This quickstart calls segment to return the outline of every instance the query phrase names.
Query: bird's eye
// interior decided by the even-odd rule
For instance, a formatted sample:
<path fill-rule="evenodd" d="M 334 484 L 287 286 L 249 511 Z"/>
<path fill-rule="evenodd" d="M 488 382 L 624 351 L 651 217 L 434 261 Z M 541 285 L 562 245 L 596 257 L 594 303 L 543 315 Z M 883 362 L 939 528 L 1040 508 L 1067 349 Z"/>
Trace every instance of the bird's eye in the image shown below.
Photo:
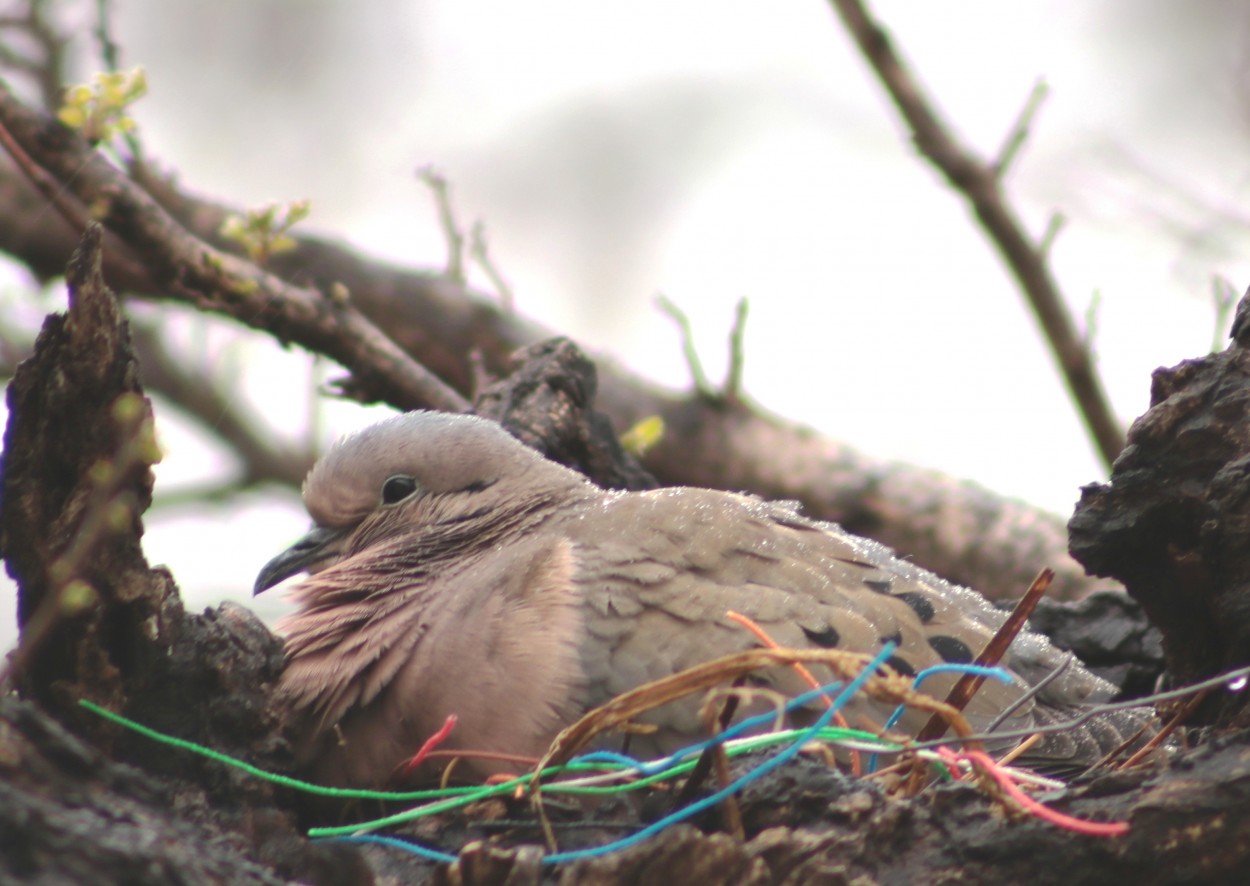
<path fill-rule="evenodd" d="M 406 498 L 416 491 L 418 484 L 413 477 L 405 475 L 392 475 L 383 484 L 381 493 L 383 505 L 395 504 Z"/>

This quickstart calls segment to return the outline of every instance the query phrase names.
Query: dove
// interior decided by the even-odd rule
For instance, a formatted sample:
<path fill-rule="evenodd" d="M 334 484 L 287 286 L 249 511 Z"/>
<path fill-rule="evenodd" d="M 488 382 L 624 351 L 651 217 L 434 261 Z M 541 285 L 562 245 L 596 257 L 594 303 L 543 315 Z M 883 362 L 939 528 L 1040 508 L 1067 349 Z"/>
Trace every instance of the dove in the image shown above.
<path fill-rule="evenodd" d="M 305 571 L 309 575 L 290 590 L 296 610 L 279 624 L 287 661 L 277 690 L 289 724 L 297 762 L 324 784 L 383 786 L 453 714 L 457 721 L 440 748 L 467 752 L 458 774 L 483 776 L 517 769 L 515 762 L 471 755 L 475 752 L 540 757 L 558 732 L 593 707 L 642 684 L 717 657 L 757 647 L 760 641 L 726 613 L 745 614 L 782 647 L 836 649 L 875 655 L 888 640 L 897 645 L 887 664 L 907 677 L 940 663 L 971 663 L 1007 616 L 982 597 L 895 556 L 887 547 L 802 515 L 796 504 L 707 489 L 676 486 L 640 492 L 608 491 L 527 447 L 489 419 L 416 410 L 389 418 L 338 441 L 309 471 L 302 494 L 314 528 L 259 571 L 255 594 Z M 986 681 L 964 711 L 974 728 L 1018 729 L 1059 721 L 1069 712 L 1111 697 L 1117 689 L 1065 655 L 1042 636 L 1025 630 L 1003 657 L 1011 682 Z M 706 736 L 697 697 L 664 705 L 638 718 L 654 731 L 628 736 L 629 753 L 643 757 L 670 752 Z M 1044 737 L 1029 756 L 1055 765 L 1092 763 L 1123 736 L 1096 719 L 1087 725 Z M 752 682 L 794 696 L 809 688 L 790 667 L 756 673 Z M 891 709 L 857 696 L 843 712 L 850 724 L 885 722 Z M 923 691 L 942 699 L 958 676 L 943 673 L 924 683 Z M 915 735 L 928 715 L 910 710 L 895 730 Z"/>

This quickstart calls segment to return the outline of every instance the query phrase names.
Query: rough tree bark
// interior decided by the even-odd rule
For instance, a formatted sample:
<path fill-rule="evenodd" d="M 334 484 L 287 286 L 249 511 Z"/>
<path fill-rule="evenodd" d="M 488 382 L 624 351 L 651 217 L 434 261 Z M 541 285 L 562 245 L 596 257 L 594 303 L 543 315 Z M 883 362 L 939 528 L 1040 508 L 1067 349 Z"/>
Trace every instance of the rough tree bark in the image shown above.
<path fill-rule="evenodd" d="M 1168 668 L 1178 680 L 1193 682 L 1246 663 L 1250 655 L 1250 480 L 1250 294 L 1238 305 L 1231 346 L 1222 352 L 1154 372 L 1149 411 L 1134 423 L 1109 483 L 1086 486 L 1070 525 L 1072 553 L 1093 573 L 1117 577 L 1162 631 Z M 1221 693 L 1210 696 L 1203 711 L 1211 720 L 1243 727 L 1250 726 L 1246 693 Z"/>
<path fill-rule="evenodd" d="M 17 881 L 210 882 L 239 876 L 256 883 L 283 879 L 263 862 L 296 832 L 280 815 L 257 819 L 252 809 L 264 811 L 269 791 L 110 727 L 76 707 L 80 697 L 127 712 L 162 730 L 193 736 L 272 766 L 281 763 L 284 749 L 269 707 L 268 687 L 281 666 L 281 643 L 246 609 L 229 605 L 198 617 L 185 612 L 170 574 L 148 566 L 140 550 L 141 514 L 151 499 L 151 415 L 117 301 L 101 280 L 101 229 L 92 225 L 69 266 L 70 311 L 48 317 L 31 358 L 22 364 L 9 388 L 0 535 L 7 570 L 18 583 L 21 641 L 8 666 L 26 702 L 3 697 L 3 760 L 4 873 Z M 109 759 L 141 761 L 146 774 L 111 763 Z M 244 852 L 236 833 L 255 832 L 250 852 Z M 57 726 L 54 720 L 91 741 L 94 752 Z"/>
<path fill-rule="evenodd" d="M 148 567 L 139 551 L 140 512 L 151 491 L 141 441 L 147 415 L 122 314 L 100 278 L 100 233 L 90 228 L 70 269 L 70 313 L 49 318 L 31 357 L 11 385 L 0 533 L 7 566 L 20 584 L 24 634 L 15 669 L 26 701 L 0 700 L 0 879 L 34 882 L 100 881 L 141 883 L 420 882 L 467 884 L 697 882 L 701 883 L 918 882 L 1002 883 L 1231 882 L 1250 865 L 1250 737 L 1226 727 L 1167 767 L 1104 775 L 1047 799 L 1069 814 L 1129 820 L 1128 836 L 1095 839 L 1006 815 L 986 793 L 967 785 L 932 789 L 908 801 L 802 758 L 752 786 L 740 799 L 745 838 L 718 833 L 715 817 L 672 829 L 636 848 L 563 868 L 542 867 L 532 836 L 513 828 L 484 843 L 491 819 L 517 811 L 481 808 L 440 818 L 432 837 L 453 851 L 469 841 L 455 866 L 437 868 L 385 849 L 310 843 L 299 837 L 293 822 L 310 811 L 296 798 L 184 753 L 164 749 L 80 713 L 73 703 L 83 696 L 170 732 L 281 770 L 290 762 L 267 697 L 279 660 L 276 639 L 243 609 L 227 606 L 197 617 L 182 610 L 171 575 Z M 1240 340 L 1225 354 L 1187 364 L 1156 387 L 1156 406 L 1135 426 L 1133 440 L 1142 447 L 1153 431 L 1187 448 L 1172 468 L 1187 471 L 1197 462 L 1210 481 L 1205 497 L 1183 480 L 1175 488 L 1205 503 L 1183 509 L 1181 547 L 1163 549 L 1155 520 L 1109 518 L 1115 547 L 1108 553 L 1087 535 L 1095 521 L 1087 508 L 1078 548 L 1089 561 L 1116 565 L 1118 552 L 1158 549 L 1179 564 L 1171 582 L 1124 570 L 1130 588 L 1152 612 L 1180 605 L 1160 599 L 1188 591 L 1187 604 L 1215 614 L 1161 625 L 1173 660 L 1195 672 L 1246 661 L 1246 608 L 1235 603 L 1250 550 L 1236 529 L 1246 523 L 1247 497 L 1237 493 L 1248 376 Z M 561 452 L 603 469 L 631 472 L 590 410 L 594 369 L 562 342 L 528 355 L 512 389 L 495 388 L 482 401 Z M 1130 447 L 1108 489 L 1089 493 L 1103 500 L 1135 476 L 1173 496 L 1166 468 L 1135 461 Z M 598 809 L 596 820 L 637 816 L 635 809 Z M 1175 647 L 1195 640 L 1210 648 L 1200 659 Z"/>

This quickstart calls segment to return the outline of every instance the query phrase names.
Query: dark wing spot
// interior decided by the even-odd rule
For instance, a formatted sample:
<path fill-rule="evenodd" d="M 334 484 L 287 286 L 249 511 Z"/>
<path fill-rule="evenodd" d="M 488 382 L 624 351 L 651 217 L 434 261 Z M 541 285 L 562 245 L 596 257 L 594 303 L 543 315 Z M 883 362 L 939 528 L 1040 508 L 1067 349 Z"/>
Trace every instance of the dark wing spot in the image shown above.
<path fill-rule="evenodd" d="M 904 659 L 896 655 L 890 657 L 886 660 L 885 664 L 893 669 L 902 676 L 909 677 L 914 677 L 916 673 L 915 669 Z"/>
<path fill-rule="evenodd" d="M 868 588 L 878 593 L 886 594 L 890 593 L 893 584 L 888 580 L 881 580 L 865 579 L 863 582 Z"/>
<path fill-rule="evenodd" d="M 897 646 L 902 644 L 902 635 L 901 631 L 896 631 L 889 635 L 884 635 L 879 638 L 879 642 L 884 645 L 885 643 L 892 642 Z"/>
<path fill-rule="evenodd" d="M 935 612 L 933 604 L 924 594 L 917 592 L 905 592 L 895 596 L 914 610 L 921 622 L 927 624 L 934 618 Z"/>
<path fill-rule="evenodd" d="M 965 664 L 972 663 L 974 659 L 972 652 L 966 644 L 954 637 L 940 635 L 929 638 L 929 644 L 945 662 L 953 664 Z"/>
<path fill-rule="evenodd" d="M 840 640 L 840 636 L 836 629 L 831 626 L 827 626 L 820 630 L 814 630 L 803 627 L 802 630 L 809 640 L 816 645 L 823 648 L 836 648 Z"/>

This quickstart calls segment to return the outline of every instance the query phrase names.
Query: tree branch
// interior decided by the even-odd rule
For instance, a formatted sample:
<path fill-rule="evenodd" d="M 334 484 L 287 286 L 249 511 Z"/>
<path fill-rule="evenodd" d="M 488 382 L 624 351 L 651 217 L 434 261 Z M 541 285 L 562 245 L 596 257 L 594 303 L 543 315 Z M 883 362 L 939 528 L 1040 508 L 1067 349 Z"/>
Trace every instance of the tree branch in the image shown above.
<path fill-rule="evenodd" d="M 316 453 L 280 444 L 262 423 L 240 411 L 239 399 L 219 389 L 213 379 L 205 377 L 202 366 L 189 371 L 185 363 L 174 358 L 156 330 L 149 326 L 132 320 L 130 328 L 133 347 L 143 369 L 143 380 L 148 389 L 169 399 L 183 409 L 205 432 L 218 438 L 241 460 L 240 476 L 226 488 L 236 492 L 264 482 L 277 482 L 298 488 L 315 459 Z"/>
<path fill-rule="evenodd" d="M 656 414 L 665 418 L 665 435 L 647 454 L 643 464 L 664 484 L 713 486 L 802 501 L 810 513 L 884 542 L 946 577 L 997 597 L 1016 597 L 1043 565 L 1058 572 L 1051 594 L 1065 600 L 1108 585 L 1089 578 L 1067 554 L 1064 521 L 1048 512 L 997 496 L 983 488 L 906 464 L 883 462 L 766 413 L 745 398 L 734 404 L 706 402 L 703 398 L 662 389 L 607 358 L 599 357 L 598 407 L 622 430 Z M 498 377 L 509 371 L 511 353 L 555 334 L 436 274 L 386 265 L 326 239 L 296 234 L 297 249 L 272 258 L 266 277 L 298 282 L 303 293 L 331 292 L 337 284 L 351 291 L 351 304 L 409 354 L 467 399 L 486 373 Z M 0 156 L 0 249 L 15 255 L 43 280 L 59 274 L 78 236 L 17 171 Z M 125 186 L 146 191 L 196 242 L 226 248 L 216 234 L 229 208 L 186 194 L 143 166 Z M 105 276 L 115 288 L 149 298 L 182 300 L 136 260 L 119 258 L 127 244 L 106 236 Z M 109 166 L 110 178 L 123 177 Z"/>
<path fill-rule="evenodd" d="M 890 36 L 859 0 L 829 0 L 909 127 L 919 150 L 970 203 L 985 232 L 1019 284 L 1043 330 L 1096 449 L 1108 468 L 1124 446 L 1124 430 L 1112 411 L 1089 352 L 1078 333 L 1045 258 L 1045 251 L 1032 242 L 1012 207 L 1003 196 L 998 168 L 979 159 L 970 148 L 958 142 L 894 47 Z"/>
<path fill-rule="evenodd" d="M 384 400 L 404 408 L 423 407 L 463 412 L 468 402 L 398 347 L 347 300 L 331 297 L 316 289 L 295 286 L 243 259 L 212 248 L 179 225 L 151 196 L 73 133 L 23 105 L 0 83 L 0 125 L 31 159 L 53 176 L 136 254 L 142 255 L 157 287 L 200 309 L 220 313 L 273 335 L 281 342 L 294 341 L 315 352 L 327 353 L 354 373 L 353 390 L 366 400 Z"/>

